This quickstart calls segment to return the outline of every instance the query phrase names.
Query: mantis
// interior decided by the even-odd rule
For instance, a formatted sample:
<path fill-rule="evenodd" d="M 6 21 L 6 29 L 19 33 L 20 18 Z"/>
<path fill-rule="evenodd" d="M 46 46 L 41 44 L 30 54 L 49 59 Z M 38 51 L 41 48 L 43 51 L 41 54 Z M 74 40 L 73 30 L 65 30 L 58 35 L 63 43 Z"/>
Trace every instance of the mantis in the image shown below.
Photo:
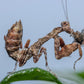
<path fill-rule="evenodd" d="M 82 58 L 82 51 L 81 46 L 84 42 L 84 36 L 83 32 L 77 32 L 79 31 L 74 32 L 74 30 L 70 28 L 70 25 L 68 21 L 66 21 L 62 22 L 60 27 L 57 27 L 55 28 L 49 33 L 45 36 L 41 38 L 40 38 L 33 44 L 29 47 L 30 40 L 27 40 L 26 44 L 25 45 L 23 49 L 22 46 L 22 41 L 23 29 L 22 25 L 21 20 L 18 22 L 17 22 L 14 24 L 13 25 L 8 31 L 7 35 L 4 36 L 5 44 L 5 48 L 9 56 L 15 60 L 16 62 L 15 67 L 13 71 L 13 73 L 16 69 L 17 64 L 18 62 L 20 67 L 24 65 L 32 56 L 33 58 L 33 62 L 36 63 L 37 63 L 39 59 L 42 55 L 43 53 L 45 57 L 45 64 L 48 70 L 51 71 L 48 66 L 47 57 L 47 53 L 46 48 L 45 48 L 41 46 L 49 40 L 52 39 L 54 39 L 54 45 L 55 55 L 56 59 L 60 59 L 64 57 L 70 56 L 72 52 L 73 52 L 78 49 L 79 49 L 79 53 L 80 57 L 74 62 L 74 68 L 75 70 L 75 66 L 76 62 Z M 58 34 L 62 32 L 65 32 L 71 35 L 72 37 L 73 35 L 74 41 L 74 42 L 70 44 L 66 45 L 65 44 L 62 38 L 62 36 L 61 38 Z M 61 46 L 61 50 L 59 49 Z"/>

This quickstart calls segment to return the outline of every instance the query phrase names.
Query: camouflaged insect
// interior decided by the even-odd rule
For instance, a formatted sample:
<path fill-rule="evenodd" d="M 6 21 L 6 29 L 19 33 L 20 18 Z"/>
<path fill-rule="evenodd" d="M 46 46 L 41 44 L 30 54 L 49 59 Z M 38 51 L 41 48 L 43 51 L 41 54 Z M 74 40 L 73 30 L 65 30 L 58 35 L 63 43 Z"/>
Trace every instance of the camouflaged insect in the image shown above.
<path fill-rule="evenodd" d="M 28 60 L 32 57 L 33 57 L 34 64 L 35 63 L 36 63 L 42 55 L 43 52 L 45 56 L 45 62 L 46 62 L 45 64 L 49 71 L 51 71 L 48 66 L 47 57 L 47 55 L 46 48 L 42 47 L 42 45 L 50 39 L 54 39 L 54 43 L 55 55 L 56 59 L 60 59 L 64 57 L 70 56 L 72 52 L 73 52 L 78 49 L 79 49 L 79 53 L 80 57 L 75 61 L 74 65 L 74 69 L 75 69 L 75 65 L 77 61 L 81 59 L 82 55 L 82 52 L 81 45 L 84 41 L 84 36 L 83 36 L 84 34 L 81 32 L 82 33 L 78 32 L 79 33 L 72 31 L 74 30 L 70 28 L 69 22 L 66 21 L 61 23 L 61 27 L 54 28 L 52 31 L 42 38 L 38 39 L 38 41 L 34 43 L 34 44 L 29 47 L 30 40 L 27 40 L 26 44 L 25 45 L 23 49 L 22 46 L 22 38 L 23 32 L 22 25 L 21 21 L 17 22 L 8 30 L 8 32 L 6 36 L 4 36 L 5 42 L 5 47 L 8 54 L 8 55 L 16 61 L 16 65 L 14 69 L 15 71 L 17 64 L 18 61 L 19 63 L 19 65 L 20 67 L 24 65 L 27 61 Z M 58 34 L 64 31 L 65 31 L 67 33 L 68 33 L 73 36 L 74 40 L 74 42 L 70 44 L 66 45 L 65 44 L 63 40 Z M 59 49 L 61 46 L 61 50 Z"/>

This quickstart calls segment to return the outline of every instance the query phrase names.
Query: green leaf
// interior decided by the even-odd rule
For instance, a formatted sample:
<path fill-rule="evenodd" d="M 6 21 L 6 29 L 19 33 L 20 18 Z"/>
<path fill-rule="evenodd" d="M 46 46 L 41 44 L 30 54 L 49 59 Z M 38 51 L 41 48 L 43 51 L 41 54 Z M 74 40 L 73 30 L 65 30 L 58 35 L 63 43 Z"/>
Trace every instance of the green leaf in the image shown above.
<path fill-rule="evenodd" d="M 84 84 L 84 79 L 83 79 L 77 75 L 77 72 L 67 71 L 56 72 L 58 71 L 55 72 L 57 76 L 62 83 L 63 84 Z"/>
<path fill-rule="evenodd" d="M 56 84 L 62 84 L 56 77 L 49 72 L 39 68 L 29 68 L 31 69 L 26 69 L 12 73 L 13 74 L 10 74 L 3 79 L 0 83 L 1 84 L 9 84 L 13 82 L 18 81 L 31 80 L 40 80 L 47 81 L 56 82 Z"/>
<path fill-rule="evenodd" d="M 76 74 L 78 75 L 78 76 L 84 79 L 84 72 L 80 72 Z"/>

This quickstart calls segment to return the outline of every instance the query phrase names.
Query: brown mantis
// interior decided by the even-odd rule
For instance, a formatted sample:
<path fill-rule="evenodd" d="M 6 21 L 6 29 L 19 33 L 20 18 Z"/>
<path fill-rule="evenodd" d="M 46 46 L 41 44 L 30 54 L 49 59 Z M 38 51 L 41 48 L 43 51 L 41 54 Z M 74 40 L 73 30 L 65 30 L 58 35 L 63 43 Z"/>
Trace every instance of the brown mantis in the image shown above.
<path fill-rule="evenodd" d="M 5 47 L 7 52 L 9 56 L 15 60 L 16 62 L 14 70 L 15 71 L 17 64 L 19 61 L 19 65 L 20 67 L 24 65 L 27 61 L 28 60 L 32 57 L 33 57 L 33 59 L 34 63 L 38 62 L 39 58 L 43 55 L 41 54 L 44 53 L 45 57 L 46 64 L 45 64 L 48 69 L 50 70 L 48 66 L 47 57 L 47 55 L 46 48 L 42 47 L 42 45 L 50 39 L 54 39 L 54 41 L 55 55 L 56 59 L 61 59 L 62 57 L 66 57 L 71 55 L 71 53 L 78 49 L 79 49 L 79 53 L 80 57 L 76 60 L 74 64 L 74 69 L 75 67 L 75 63 L 79 60 L 81 59 L 82 55 L 81 43 L 82 45 L 84 41 L 84 33 L 82 36 L 82 33 L 78 32 L 74 32 L 70 27 L 69 22 L 66 21 L 61 23 L 61 27 L 54 28 L 52 31 L 42 38 L 38 39 L 38 41 L 34 43 L 34 44 L 29 47 L 30 40 L 27 40 L 26 44 L 25 45 L 23 49 L 22 46 L 22 40 L 23 30 L 21 20 L 20 21 L 15 23 L 11 28 L 12 29 L 9 29 L 7 34 L 8 35 L 4 36 L 5 42 Z M 70 34 L 74 37 L 75 41 L 73 43 L 66 45 L 65 44 L 63 40 L 58 34 L 64 31 Z M 59 47 L 61 47 L 61 50 L 59 50 Z"/>

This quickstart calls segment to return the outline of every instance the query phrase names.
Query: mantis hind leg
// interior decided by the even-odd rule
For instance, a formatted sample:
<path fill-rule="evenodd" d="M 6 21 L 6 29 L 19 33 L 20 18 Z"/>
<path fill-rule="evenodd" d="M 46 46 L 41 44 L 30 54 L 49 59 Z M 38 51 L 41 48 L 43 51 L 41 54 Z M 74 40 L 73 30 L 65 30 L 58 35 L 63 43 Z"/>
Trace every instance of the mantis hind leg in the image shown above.
<path fill-rule="evenodd" d="M 16 70 L 18 61 L 16 61 L 15 66 L 12 72 L 8 72 L 8 74 L 14 73 Z"/>
<path fill-rule="evenodd" d="M 43 52 L 45 56 L 45 65 L 48 71 L 54 75 L 56 76 L 56 74 L 49 68 L 47 60 L 47 55 L 46 48 L 42 47 L 39 54 L 35 56 L 33 56 L 33 60 L 35 64 L 36 63 L 42 55 Z"/>
<path fill-rule="evenodd" d="M 73 67 L 75 71 L 75 66 L 78 60 L 79 61 L 82 57 L 82 51 L 81 46 L 82 45 L 78 44 L 79 53 L 80 57 L 74 62 L 74 66 Z"/>
<path fill-rule="evenodd" d="M 45 60 L 46 64 L 45 62 L 46 68 L 48 66 L 47 57 L 47 53 L 45 48 L 43 46 L 40 50 L 40 51 L 38 55 L 34 55 L 33 58 L 34 63 L 37 63 L 39 59 L 42 55 L 43 52 L 45 56 Z"/>

